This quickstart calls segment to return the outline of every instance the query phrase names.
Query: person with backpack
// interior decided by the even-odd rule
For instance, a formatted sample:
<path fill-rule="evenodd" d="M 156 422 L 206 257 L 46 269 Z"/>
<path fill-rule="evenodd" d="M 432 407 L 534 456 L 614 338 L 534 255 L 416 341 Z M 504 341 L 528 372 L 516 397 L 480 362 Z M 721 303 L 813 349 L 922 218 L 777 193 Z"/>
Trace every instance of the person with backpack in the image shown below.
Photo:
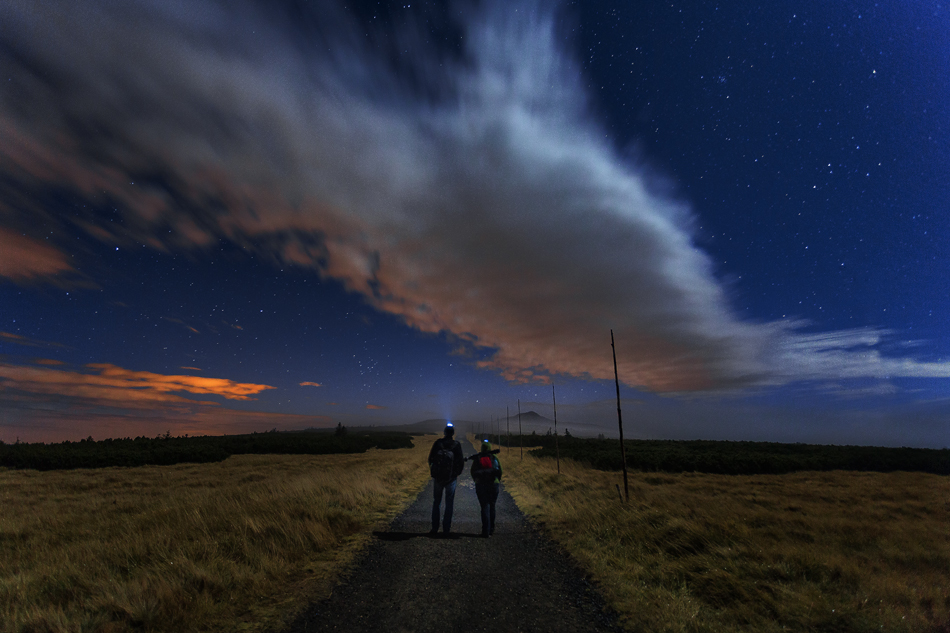
<path fill-rule="evenodd" d="M 454 440 L 454 427 L 450 421 L 446 426 L 444 432 L 444 437 L 435 441 L 429 453 L 428 460 L 431 475 L 433 479 L 434 499 L 432 513 L 432 527 L 430 531 L 431 536 L 437 534 L 440 521 L 440 509 L 443 493 L 445 494 L 445 509 L 442 521 L 443 535 L 450 535 L 457 478 L 464 468 L 464 457 L 460 443 Z"/>
<path fill-rule="evenodd" d="M 481 442 L 480 452 L 471 458 L 473 463 L 470 472 L 475 484 L 476 494 L 481 507 L 482 537 L 488 538 L 495 531 L 496 503 L 499 493 L 502 471 L 500 463 L 492 450 L 491 443 L 486 439 Z"/>

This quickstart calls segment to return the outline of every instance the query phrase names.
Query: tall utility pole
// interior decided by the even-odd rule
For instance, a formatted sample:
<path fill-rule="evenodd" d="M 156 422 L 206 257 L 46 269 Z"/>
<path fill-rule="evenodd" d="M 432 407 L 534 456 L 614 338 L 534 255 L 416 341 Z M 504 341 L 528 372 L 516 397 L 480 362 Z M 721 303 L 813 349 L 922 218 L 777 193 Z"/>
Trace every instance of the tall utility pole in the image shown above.
<path fill-rule="evenodd" d="M 506 429 L 508 453 L 510 456 L 510 447 L 511 449 L 510 442 L 510 417 L 509 408 L 506 404 Z"/>
<path fill-rule="evenodd" d="M 555 387 L 552 383 L 552 394 L 554 409 L 554 422 L 555 438 L 556 450 L 557 470 L 558 474 L 560 473 L 559 462 L 559 449 L 557 431 L 556 399 Z"/>
<path fill-rule="evenodd" d="M 623 436 L 620 395 L 619 386 L 619 380 L 613 331 L 611 330 L 611 343 L 615 375 L 615 381 L 617 401 L 618 422 L 621 454 L 623 474 L 625 500 L 629 502 L 628 476 L 625 455 L 625 450 Z"/>
<path fill-rule="evenodd" d="M 519 435 L 521 455 L 521 459 L 523 460 L 523 436 L 521 423 L 520 400 L 518 398 L 518 415 L 519 431 Z"/>

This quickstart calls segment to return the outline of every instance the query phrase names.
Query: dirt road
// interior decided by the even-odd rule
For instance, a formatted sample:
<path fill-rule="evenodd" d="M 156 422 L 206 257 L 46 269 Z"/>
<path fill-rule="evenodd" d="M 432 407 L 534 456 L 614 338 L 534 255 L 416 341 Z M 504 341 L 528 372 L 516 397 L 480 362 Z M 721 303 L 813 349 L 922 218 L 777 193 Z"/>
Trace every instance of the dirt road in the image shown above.
<path fill-rule="evenodd" d="M 429 537 L 432 497 L 431 481 L 411 506 L 391 524 L 387 532 L 378 532 L 360 563 L 328 600 L 311 605 L 286 633 L 308 633 L 324 631 L 445 632 L 569 631 L 574 632 L 619 631 L 614 614 L 608 613 L 598 592 L 586 581 L 570 560 L 533 528 L 504 489 L 498 499 L 495 535 L 489 538 L 480 538 L 481 525 L 474 487 L 467 468 L 458 481 L 451 538 Z M 462 442 L 466 456 L 476 451 L 468 441 Z M 500 456 L 502 466 L 517 454 L 514 450 L 510 459 L 504 451 Z"/>

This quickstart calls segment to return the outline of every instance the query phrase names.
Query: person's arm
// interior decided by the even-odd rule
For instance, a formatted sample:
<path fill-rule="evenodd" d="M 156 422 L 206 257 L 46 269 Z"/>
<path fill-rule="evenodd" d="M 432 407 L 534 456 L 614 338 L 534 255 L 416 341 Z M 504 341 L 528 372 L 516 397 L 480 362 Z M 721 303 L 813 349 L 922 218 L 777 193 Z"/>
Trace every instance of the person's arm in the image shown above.
<path fill-rule="evenodd" d="M 454 473 L 456 477 L 462 473 L 464 469 L 465 458 L 460 443 L 456 441 L 453 451 L 455 455 L 455 471 Z"/>
<path fill-rule="evenodd" d="M 431 447 L 427 462 L 431 465 L 434 461 L 435 455 L 438 445 L 439 440 L 436 440 Z"/>
<path fill-rule="evenodd" d="M 495 464 L 497 468 L 498 472 L 497 479 L 501 480 L 502 476 L 502 469 L 500 463 L 500 461 L 496 458 L 494 458 Z"/>

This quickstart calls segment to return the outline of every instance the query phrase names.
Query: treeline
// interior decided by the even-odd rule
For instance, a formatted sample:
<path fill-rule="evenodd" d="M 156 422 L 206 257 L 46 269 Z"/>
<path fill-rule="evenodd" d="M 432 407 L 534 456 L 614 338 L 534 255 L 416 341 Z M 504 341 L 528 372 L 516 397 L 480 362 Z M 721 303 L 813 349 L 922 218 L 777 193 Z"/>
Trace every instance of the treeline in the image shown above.
<path fill-rule="evenodd" d="M 950 449 L 895 448 L 862 446 L 841 446 L 773 443 L 769 442 L 626 440 L 625 444 L 627 469 L 669 472 L 696 472 L 718 474 L 778 474 L 811 470 L 818 471 L 841 470 L 882 472 L 913 471 L 945 475 L 950 474 Z M 620 446 L 618 440 L 594 439 L 558 436 L 560 455 L 584 463 L 600 470 L 621 470 Z M 531 434 L 523 436 L 523 445 L 536 456 L 555 458 L 555 436 Z M 511 438 L 512 451 L 519 447 L 519 438 L 515 434 Z"/>
<path fill-rule="evenodd" d="M 347 433 L 338 428 L 337 433 L 303 432 L 271 432 L 242 435 L 173 437 L 167 434 L 154 438 L 142 437 L 94 441 L 91 437 L 77 442 L 0 444 L 0 468 L 48 470 L 120 466 L 167 465 L 182 463 L 204 463 L 221 461 L 232 455 L 245 454 L 308 454 L 361 453 L 370 448 L 391 449 L 412 447 L 411 435 L 404 433 Z"/>

